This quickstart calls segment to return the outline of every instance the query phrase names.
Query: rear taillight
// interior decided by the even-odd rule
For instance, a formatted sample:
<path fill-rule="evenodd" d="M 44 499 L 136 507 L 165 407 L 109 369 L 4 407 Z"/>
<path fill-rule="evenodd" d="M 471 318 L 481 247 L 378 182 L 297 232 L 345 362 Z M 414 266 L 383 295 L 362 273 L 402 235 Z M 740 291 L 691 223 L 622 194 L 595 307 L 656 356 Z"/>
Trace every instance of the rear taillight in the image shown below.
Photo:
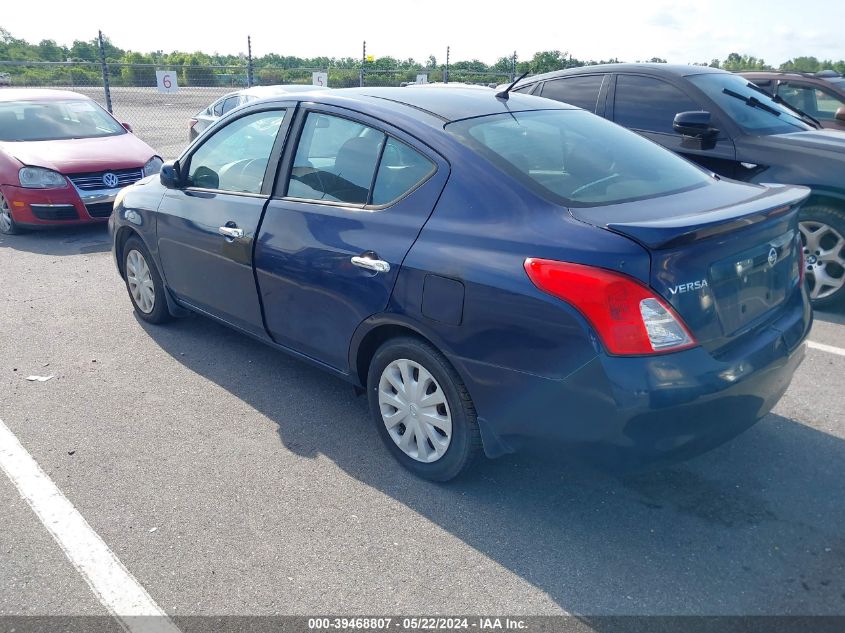
<path fill-rule="evenodd" d="M 619 355 L 640 355 L 674 351 L 695 346 L 697 343 L 675 311 L 653 292 L 649 287 L 630 276 L 591 266 L 528 257 L 523 264 L 531 280 L 539 289 L 572 305 L 592 324 L 609 353 Z"/>
<path fill-rule="evenodd" d="M 189 119 L 189 128 L 192 128 L 197 124 L 198 120 L 194 118 L 190 118 L 192 119 Z"/>

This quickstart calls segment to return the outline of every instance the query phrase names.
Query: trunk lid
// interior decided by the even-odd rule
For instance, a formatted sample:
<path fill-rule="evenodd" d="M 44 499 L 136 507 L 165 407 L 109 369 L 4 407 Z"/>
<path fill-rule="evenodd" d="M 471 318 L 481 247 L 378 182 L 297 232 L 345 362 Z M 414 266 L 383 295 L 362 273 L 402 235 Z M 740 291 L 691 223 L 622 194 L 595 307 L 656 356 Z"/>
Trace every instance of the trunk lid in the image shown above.
<path fill-rule="evenodd" d="M 721 182 L 710 188 L 706 196 L 699 190 L 638 203 L 636 207 L 629 203 L 604 208 L 598 214 L 595 209 L 572 209 L 576 217 L 630 238 L 647 248 L 651 257 L 650 285 L 677 311 L 698 341 L 708 350 L 715 351 L 739 339 L 746 333 L 776 318 L 798 284 L 801 246 L 797 228 L 797 210 L 810 192 L 805 187 L 751 187 L 739 183 Z"/>

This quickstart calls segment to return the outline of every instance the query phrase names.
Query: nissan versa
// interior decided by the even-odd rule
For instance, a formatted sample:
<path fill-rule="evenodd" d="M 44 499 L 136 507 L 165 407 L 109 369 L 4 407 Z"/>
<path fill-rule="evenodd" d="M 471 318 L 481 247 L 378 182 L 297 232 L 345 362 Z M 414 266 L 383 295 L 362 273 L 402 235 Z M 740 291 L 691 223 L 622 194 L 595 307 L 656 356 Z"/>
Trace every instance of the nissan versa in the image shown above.
<path fill-rule="evenodd" d="M 232 111 L 159 173 L 121 191 L 110 224 L 117 265 L 139 318 L 157 324 L 188 310 L 204 314 L 343 377 L 366 392 L 376 428 L 393 456 L 418 476 L 443 482 L 463 472 L 482 449 L 490 457 L 514 451 L 532 440 L 603 449 L 620 460 L 637 462 L 685 457 L 717 445 L 753 424 L 779 401 L 802 357 L 812 314 L 804 285 L 797 212 L 808 191 L 802 187 L 750 185 L 719 179 L 645 139 L 588 112 L 545 99 L 494 91 L 383 88 L 304 94 L 252 103 Z"/>

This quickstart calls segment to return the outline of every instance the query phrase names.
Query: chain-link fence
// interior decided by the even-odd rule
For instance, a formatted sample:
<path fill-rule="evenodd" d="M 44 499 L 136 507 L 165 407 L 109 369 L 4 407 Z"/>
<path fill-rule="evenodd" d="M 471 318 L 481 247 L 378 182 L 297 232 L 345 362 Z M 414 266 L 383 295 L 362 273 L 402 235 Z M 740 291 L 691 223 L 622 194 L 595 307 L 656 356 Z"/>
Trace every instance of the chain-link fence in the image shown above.
<path fill-rule="evenodd" d="M 250 72 L 253 85 L 299 84 L 311 85 L 314 72 L 327 73 L 328 87 L 341 88 L 360 86 L 399 86 L 415 82 L 419 74 L 425 74 L 428 82 L 461 82 L 493 86 L 510 80 L 510 74 L 459 70 L 431 69 L 391 69 L 349 68 L 288 68 L 263 66 L 250 69 L 246 64 L 238 66 L 206 66 L 99 63 L 95 62 L 0 62 L 0 84 L 15 87 L 42 87 L 71 90 L 89 96 L 111 111 L 117 119 L 131 126 L 135 134 L 148 143 L 165 159 L 175 158 L 187 144 L 191 118 L 222 96 L 250 85 Z M 175 92 L 160 92 L 156 71 L 167 71 L 178 88 Z"/>

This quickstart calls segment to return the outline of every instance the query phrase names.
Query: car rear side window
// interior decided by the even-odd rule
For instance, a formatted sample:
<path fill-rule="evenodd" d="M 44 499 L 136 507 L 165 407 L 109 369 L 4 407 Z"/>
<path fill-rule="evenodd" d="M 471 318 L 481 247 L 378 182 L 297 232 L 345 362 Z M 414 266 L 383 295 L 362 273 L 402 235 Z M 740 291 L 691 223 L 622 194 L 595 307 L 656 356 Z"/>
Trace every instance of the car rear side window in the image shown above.
<path fill-rule="evenodd" d="M 564 78 L 545 82 L 543 86 L 541 96 L 559 101 L 582 108 L 591 112 L 596 112 L 597 103 L 604 77 L 603 75 L 589 75 Z"/>
<path fill-rule="evenodd" d="M 566 206 L 584 207 L 611 204 L 672 194 L 705 186 L 713 180 L 703 171 L 655 143 L 597 116 L 581 110 L 555 110 L 516 112 L 474 118 L 451 123 L 445 128 L 472 149 L 531 190 Z"/>
<path fill-rule="evenodd" d="M 614 119 L 617 124 L 633 129 L 652 132 L 675 134 L 673 127 L 674 118 L 677 113 L 702 109 L 678 88 L 662 80 L 650 77 L 633 75 L 619 75 L 616 83 L 614 103 Z"/>
<path fill-rule="evenodd" d="M 188 181 L 190 186 L 207 189 L 256 194 L 260 193 L 273 145 L 285 114 L 285 110 L 273 110 L 253 114 L 239 118 L 218 130 L 190 156 L 188 166 Z"/>

